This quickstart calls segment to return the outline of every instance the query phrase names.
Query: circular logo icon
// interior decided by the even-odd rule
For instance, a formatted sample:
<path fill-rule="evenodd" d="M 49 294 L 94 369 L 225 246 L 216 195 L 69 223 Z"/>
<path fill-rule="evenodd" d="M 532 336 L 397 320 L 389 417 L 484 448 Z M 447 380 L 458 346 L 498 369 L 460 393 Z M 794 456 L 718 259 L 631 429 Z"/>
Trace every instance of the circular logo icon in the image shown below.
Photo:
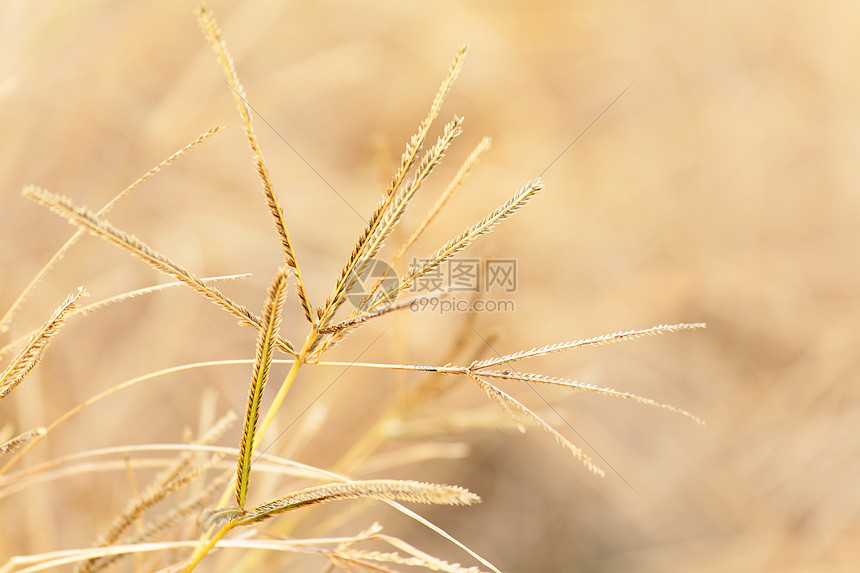
<path fill-rule="evenodd" d="M 352 284 L 346 295 L 347 301 L 355 308 L 361 310 L 367 310 L 380 301 L 385 300 L 399 288 L 399 280 L 393 267 L 383 260 L 372 258 L 367 261 L 364 266 L 354 271 L 355 280 L 349 280 Z M 388 302 L 393 302 L 393 296 Z"/>

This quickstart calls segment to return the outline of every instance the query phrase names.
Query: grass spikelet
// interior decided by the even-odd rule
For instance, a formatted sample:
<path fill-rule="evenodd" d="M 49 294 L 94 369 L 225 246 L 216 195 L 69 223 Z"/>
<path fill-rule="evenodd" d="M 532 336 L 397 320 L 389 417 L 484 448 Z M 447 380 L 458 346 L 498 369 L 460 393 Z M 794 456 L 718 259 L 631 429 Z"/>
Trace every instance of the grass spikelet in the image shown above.
<path fill-rule="evenodd" d="M 216 479 L 201 492 L 193 496 L 178 506 L 170 510 L 156 520 L 147 524 L 141 529 L 123 537 L 121 542 L 128 545 L 137 544 L 155 537 L 160 533 L 171 527 L 180 523 L 190 515 L 202 510 L 209 499 L 213 497 L 225 484 L 233 474 L 230 472 L 226 472 Z M 121 554 L 102 557 L 94 564 L 92 571 L 99 571 L 125 555 Z"/>
<path fill-rule="evenodd" d="M 459 74 L 469 46 L 464 44 L 459 47 L 451 64 L 448 73 L 436 93 L 427 116 L 420 124 L 417 133 L 413 135 L 401 157 L 401 162 L 395 174 L 385 196 L 389 197 L 394 195 L 414 162 L 432 124 L 438 115 L 444 100 Z"/>
<path fill-rule="evenodd" d="M 426 178 L 439 163 L 455 137 L 461 133 L 462 118 L 455 117 L 446 127 L 434 146 L 426 152 L 420 163 L 413 178 L 407 186 L 396 193 L 394 199 L 380 219 L 380 223 L 360 260 L 356 262 L 357 272 L 353 272 L 352 279 L 347 285 L 346 292 L 350 291 L 353 284 L 364 270 L 365 266 L 378 252 L 407 209 L 409 203 Z M 388 273 L 385 273 L 369 291 L 359 306 L 363 310 L 374 298 Z"/>
<path fill-rule="evenodd" d="M 593 473 L 601 477 L 605 477 L 605 471 L 599 466 L 579 448 L 574 445 L 538 415 L 511 396 L 474 373 L 469 371 L 470 378 L 494 401 L 507 412 L 515 412 L 519 415 L 529 418 L 541 428 L 555 437 L 558 442 L 567 449 L 588 469 Z M 515 418 L 515 422 L 521 430 L 525 427 Z"/>
<path fill-rule="evenodd" d="M 45 435 L 47 431 L 43 426 L 23 433 L 15 437 L 0 445 L 0 456 L 13 452 L 13 451 L 37 438 Z"/>
<path fill-rule="evenodd" d="M 178 281 L 167 283 L 137 289 L 119 294 L 81 307 L 74 311 L 70 316 L 75 316 L 79 314 L 83 315 L 113 304 L 129 300 L 141 296 L 180 286 L 185 283 Z M 233 280 L 250 277 L 251 273 L 236 274 L 201 278 L 200 280 L 205 286 L 216 282 Z"/>
<path fill-rule="evenodd" d="M 480 376 L 539 383 L 565 387 L 620 398 L 629 399 L 639 403 L 670 411 L 686 417 L 701 425 L 705 425 L 704 421 L 692 414 L 680 408 L 631 393 L 579 382 L 563 378 L 552 377 L 533 373 L 525 373 L 506 371 L 491 371 L 482 370 L 474 372 Z"/>
<path fill-rule="evenodd" d="M 44 277 L 65 255 L 68 251 L 77 241 L 84 232 L 79 228 L 42 268 L 20 294 L 0 320 L 0 334 L 5 332 L 14 315 L 29 295 Z M 116 203 L 130 193 L 145 181 L 169 165 L 178 158 L 221 130 L 225 126 L 217 125 L 199 136 L 193 141 L 158 164 L 118 194 L 97 212 L 99 216 L 104 215 L 113 208 Z"/>
<path fill-rule="evenodd" d="M 285 262 L 294 272 L 297 280 L 297 293 L 308 322 L 314 323 L 311 303 L 308 298 L 293 246 L 284 220 L 284 216 L 253 128 L 251 109 L 247 102 L 244 90 L 239 80 L 232 57 L 228 51 L 222 38 L 220 29 L 206 3 L 202 2 L 197 9 L 198 21 L 201 29 L 217 56 L 234 96 L 254 158 L 256 169 L 262 183 L 267 206 L 272 216 L 284 252 Z"/>
<path fill-rule="evenodd" d="M 376 301 L 373 308 L 390 299 L 394 298 L 401 292 L 408 289 L 414 281 L 433 269 L 452 256 L 469 245 L 480 236 L 490 231 L 499 223 L 514 213 L 544 187 L 539 177 L 535 178 L 520 189 L 507 201 L 480 221 L 441 247 L 426 259 L 424 263 L 411 271 L 401 280 L 397 290 Z"/>
<path fill-rule="evenodd" d="M 251 464 L 256 437 L 256 432 L 263 392 L 267 383 L 275 349 L 274 342 L 279 331 L 281 310 L 286 294 L 287 269 L 281 269 L 276 275 L 269 289 L 263 316 L 263 327 L 259 331 L 251 385 L 237 464 L 236 501 L 238 507 L 243 508 L 248 489 Z"/>
<path fill-rule="evenodd" d="M 388 225 L 393 227 L 406 208 L 409 201 L 433 170 L 440 162 L 453 141 L 453 139 L 462 133 L 463 118 L 455 116 L 453 120 L 446 125 L 442 133 L 437 140 L 436 144 L 429 149 L 422 158 L 412 180 L 404 189 L 399 189 L 395 194 L 395 199 L 390 206 L 391 215 L 386 214 L 384 218 L 390 218 L 394 221 Z M 384 233 L 383 238 L 388 235 L 389 231 Z"/>
<path fill-rule="evenodd" d="M 78 299 L 86 294 L 83 288 L 78 288 L 76 293 L 67 297 L 63 303 L 57 308 L 47 322 L 33 335 L 25 346 L 13 359 L 0 378 L 0 400 L 8 395 L 32 370 L 39 362 L 48 344 L 62 326 L 67 315 L 77 307 Z"/>
<path fill-rule="evenodd" d="M 475 148 L 462 165 L 451 182 L 431 209 L 424 217 L 408 240 L 401 246 L 390 263 L 393 268 L 408 250 L 417 240 L 426 228 L 436 217 L 447 204 L 453 196 L 462 186 L 468 177 L 476 167 L 480 158 L 491 146 L 491 139 L 485 136 Z"/>
<path fill-rule="evenodd" d="M 98 211 L 98 215 L 105 215 L 114 207 L 116 203 L 138 187 L 145 181 L 173 163 L 177 159 L 212 136 L 224 129 L 224 125 L 216 125 L 200 135 L 190 143 L 159 163 L 144 174 L 127 187 L 107 203 L 103 208 Z"/>
<path fill-rule="evenodd" d="M 391 304 L 377 310 L 363 313 L 335 324 L 319 329 L 320 334 L 331 334 L 344 336 L 350 331 L 370 320 L 396 311 L 411 307 L 419 303 L 425 304 L 430 301 L 437 300 L 449 295 L 450 292 L 438 290 L 433 292 L 416 296 L 406 300 Z"/>
<path fill-rule="evenodd" d="M 618 332 L 574 341 L 559 343 L 529 350 L 521 351 L 498 357 L 475 362 L 469 367 L 474 370 L 482 369 L 532 357 L 536 357 L 585 346 L 600 345 L 652 335 L 685 330 L 705 328 L 705 323 L 682 323 L 671 325 L 659 325 L 645 329 Z"/>
<path fill-rule="evenodd" d="M 351 283 L 359 273 L 361 267 L 372 255 L 374 239 L 377 235 L 377 230 L 386 215 L 391 213 L 391 206 L 405 177 L 412 166 L 432 124 L 438 115 L 445 97 L 459 74 L 468 46 L 462 44 L 457 52 L 447 74 L 435 96 L 428 114 L 419 126 L 417 133 L 412 137 L 401 157 L 401 162 L 383 198 L 371 216 L 368 225 L 363 232 L 344 267 L 333 291 L 323 307 L 317 308 L 317 313 L 323 326 L 328 322 L 342 303 Z"/>
<path fill-rule="evenodd" d="M 243 516 L 232 522 L 234 526 L 247 525 L 265 520 L 275 515 L 301 508 L 331 501 L 346 499 L 367 498 L 428 504 L 457 505 L 469 505 L 480 502 L 480 497 L 459 486 L 442 485 L 406 480 L 365 480 L 352 482 L 328 484 L 305 489 L 248 510 Z"/>
<path fill-rule="evenodd" d="M 156 269 L 175 278 L 189 286 L 197 292 L 223 308 L 239 319 L 241 324 L 252 326 L 258 329 L 262 328 L 262 321 L 246 308 L 227 297 L 216 288 L 205 284 L 201 279 L 148 246 L 135 236 L 120 230 L 104 219 L 99 217 L 86 208 L 76 206 L 69 199 L 29 185 L 23 192 L 25 196 L 49 208 L 74 224 L 107 241 L 130 252 Z M 296 354 L 292 344 L 279 338 L 278 345 L 281 349 L 292 354 Z"/>

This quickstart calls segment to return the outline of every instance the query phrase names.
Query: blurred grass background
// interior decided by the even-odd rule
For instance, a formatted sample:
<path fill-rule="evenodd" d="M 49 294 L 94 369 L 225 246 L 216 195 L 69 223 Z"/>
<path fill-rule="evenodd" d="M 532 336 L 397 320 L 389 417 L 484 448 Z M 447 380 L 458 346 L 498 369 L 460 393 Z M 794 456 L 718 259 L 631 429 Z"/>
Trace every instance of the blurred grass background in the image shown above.
<path fill-rule="evenodd" d="M 322 303 L 364 223 L 353 211 L 369 214 L 460 43 L 471 43 L 469 56 L 431 138 L 453 114 L 465 116 L 464 131 L 404 223 L 413 226 L 482 135 L 495 143 L 466 187 L 413 252 L 420 257 L 481 216 L 546 167 L 546 192 L 469 253 L 519 259 L 515 313 L 480 315 L 471 338 L 497 336 L 492 345 L 500 352 L 661 323 L 705 321 L 709 330 L 660 337 L 552 357 L 532 368 L 641 394 L 687 409 L 708 420 L 704 429 L 664 412 L 596 396 L 541 390 L 582 438 L 548 412 L 549 420 L 579 445 L 586 440 L 613 469 L 603 481 L 592 477 L 541 432 L 481 431 L 462 437 L 472 446 L 466 459 L 430 461 L 371 476 L 445 480 L 473 488 L 486 501 L 476 509 L 425 512 L 467 544 L 508 571 L 854 571 L 860 564 L 858 345 L 860 338 L 860 176 L 860 83 L 858 79 L 860 4 L 763 1 L 715 3 L 634 2 L 211 2 L 252 105 L 277 133 L 256 118 L 258 136 L 276 184 L 312 297 Z M 255 273 L 223 288 L 256 311 L 281 256 L 228 87 L 192 16 L 195 2 L 4 1 L 0 7 L 0 309 L 5 310 L 72 229 L 68 224 L 19 195 L 32 182 L 96 209 L 145 171 L 216 123 L 229 128 L 122 201 L 109 218 L 201 275 Z M 185 361 L 253 357 L 254 334 L 186 290 L 175 289 L 77 319 L 59 336 L 37 371 L 0 406 L 0 426 L 20 431 L 49 422 L 75 404 L 122 380 Z M 101 446 L 179 440 L 183 427 L 195 427 L 203 389 L 217 388 L 220 408 L 243 411 L 249 368 L 234 367 L 170 377 L 116 396 L 83 413 L 31 453 L 31 463 Z M 75 476 L 0 502 L 3 528 L 0 556 L 87 545 L 130 495 L 127 478 L 116 474 Z M 85 238 L 36 291 L 1 343 L 35 328 L 77 284 L 86 286 L 94 300 L 164 280 L 138 261 L 95 239 Z M 330 465 L 409 376 L 349 371 L 324 397 L 330 414 L 316 441 L 295 456 L 301 462 Z M 352 360 L 388 327 L 361 359 L 437 363 L 463 317 L 422 315 L 380 320 L 337 349 L 340 359 Z M 466 559 L 449 545 L 375 507 L 389 531 L 453 561 Z M 321 368 L 304 372 L 281 427 L 285 427 L 341 370 Z M 446 402 L 463 418 L 495 407 L 465 382 Z M 552 161 L 634 79 L 630 90 L 557 162 Z M 293 297 L 283 327 L 287 336 L 303 336 L 304 324 Z M 538 398 L 525 388 L 514 393 L 534 408 L 548 410 Z"/>

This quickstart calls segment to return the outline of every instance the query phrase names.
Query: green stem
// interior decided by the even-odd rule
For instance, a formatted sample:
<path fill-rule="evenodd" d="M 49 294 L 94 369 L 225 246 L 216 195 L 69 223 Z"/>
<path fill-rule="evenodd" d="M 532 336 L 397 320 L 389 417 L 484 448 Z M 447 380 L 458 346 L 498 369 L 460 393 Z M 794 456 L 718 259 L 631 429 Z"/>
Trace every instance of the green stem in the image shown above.
<path fill-rule="evenodd" d="M 312 330 L 307 339 L 304 346 L 293 363 L 286 377 L 261 423 L 254 442 L 254 449 L 259 445 L 259 441 L 264 435 L 277 413 L 286 396 L 297 376 L 300 369 L 305 363 L 310 350 L 318 335 L 316 331 Z"/>
<path fill-rule="evenodd" d="M 233 523 L 226 523 L 210 540 L 203 545 L 198 546 L 193 555 L 189 564 L 183 569 L 183 573 L 190 573 L 208 553 L 233 527 Z M 201 538 L 201 543 L 204 541 Z M 228 493 L 230 488 L 228 486 Z"/>
<path fill-rule="evenodd" d="M 251 451 L 256 449 L 278 412 L 299 371 L 304 364 L 311 349 L 318 336 L 315 328 L 309 334 L 303 347 L 292 364 L 273 402 L 268 409 L 258 429 Z M 206 540 L 206 533 L 201 537 L 200 542 L 188 566 L 184 569 L 184 573 L 190 573 L 223 536 L 233 528 L 233 524 L 229 523 L 223 526 L 213 538 Z M 225 505 L 233 493 L 232 483 L 228 485 L 219 502 L 218 507 Z"/>

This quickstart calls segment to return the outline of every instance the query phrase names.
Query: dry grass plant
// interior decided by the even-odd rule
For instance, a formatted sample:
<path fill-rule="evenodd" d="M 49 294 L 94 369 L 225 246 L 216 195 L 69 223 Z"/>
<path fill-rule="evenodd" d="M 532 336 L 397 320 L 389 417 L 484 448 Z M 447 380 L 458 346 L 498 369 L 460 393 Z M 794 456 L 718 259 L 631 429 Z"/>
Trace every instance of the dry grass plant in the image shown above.
<path fill-rule="evenodd" d="M 12 358 L 0 379 L 0 398 L 6 398 L 38 364 L 49 343 L 68 317 L 167 287 L 185 285 L 259 332 L 240 444 L 234 449 L 211 446 L 233 420 L 229 414 L 197 440 L 175 447 L 154 445 L 151 450 L 178 451 L 177 456 L 113 521 L 90 549 L 11 558 L 0 571 L 38 571 L 73 562 L 81 573 L 101 570 L 122 556 L 136 554 L 143 569 L 166 565 L 152 556 L 164 555 L 170 570 L 192 571 L 218 546 L 320 555 L 342 571 L 391 571 L 391 565 L 417 566 L 436 571 L 465 572 L 481 570 L 438 560 L 396 537 L 383 535 L 377 523 L 355 536 L 301 539 L 287 537 L 297 522 L 268 533 L 261 525 L 278 515 L 331 501 L 360 498 L 380 499 L 463 548 L 484 568 L 498 572 L 496 567 L 399 502 L 467 506 L 481 499 L 462 487 L 392 479 L 352 480 L 347 476 L 397 433 L 397 424 L 451 387 L 453 377 L 473 382 L 523 431 L 533 425 L 549 433 L 590 471 L 601 477 L 605 471 L 552 425 L 490 380 L 551 385 L 637 401 L 703 422 L 682 409 L 633 394 L 513 368 L 514 363 L 573 349 L 682 330 L 701 328 L 702 324 L 663 325 L 544 346 L 480 360 L 469 360 L 479 352 L 463 344 L 471 319 L 465 321 L 441 365 L 349 363 L 353 367 L 399 370 L 428 377 L 398 399 L 329 471 L 306 466 L 262 452 L 259 445 L 279 413 L 300 370 L 309 365 L 338 365 L 323 360 L 329 350 L 372 319 L 412 307 L 417 298 L 401 298 L 419 280 L 520 209 L 544 188 L 539 177 L 525 183 L 507 201 L 437 249 L 401 278 L 395 288 L 384 288 L 380 279 L 351 313 L 344 304 L 395 229 L 409 205 L 462 130 L 463 119 L 456 116 L 447 123 L 434 143 L 425 149 L 428 135 L 461 68 L 468 48 L 460 46 L 424 120 L 406 146 L 395 173 L 323 304 L 314 309 L 282 209 L 254 130 L 250 106 L 213 15 L 203 3 L 198 10 L 199 25 L 215 53 L 234 96 L 283 253 L 283 266 L 273 279 L 260 317 L 219 290 L 212 282 L 243 275 L 203 279 L 134 236 L 114 226 L 104 217 L 115 203 L 166 166 L 219 131 L 221 126 L 212 128 L 142 176 L 97 212 L 33 185 L 24 189 L 24 195 L 56 212 L 77 227 L 74 235 L 49 261 L 0 320 L 4 332 L 29 294 L 85 231 L 140 258 L 177 282 L 135 291 L 81 308 L 82 288 L 65 300 Z M 156 372 L 116 386 L 73 409 L 51 424 L 24 432 L 0 446 L 0 455 L 9 456 L 0 470 L 0 495 L 10 495 L 66 465 L 79 464 L 82 472 L 107 452 L 94 451 L 17 472 L 11 471 L 27 451 L 71 417 L 107 395 L 168 372 L 227 364 L 218 360 Z M 391 259 L 395 266 L 465 181 L 491 144 L 484 138 L 470 154 L 443 193 Z M 259 474 L 267 473 L 322 480 L 328 482 L 279 496 L 249 508 L 247 498 Z M 307 333 L 295 344 L 281 335 L 281 311 L 292 282 L 307 323 Z M 291 365 L 267 410 L 263 406 L 263 396 L 277 352 L 287 353 Z M 147 519 L 146 511 L 197 480 L 205 483 L 158 519 Z M 166 532 L 185 531 L 207 505 L 209 509 L 200 516 L 199 540 L 153 541 Z M 421 296 L 422 301 L 440 298 L 450 293 L 437 291 Z M 381 543 L 391 550 L 359 549 L 355 546 Z M 0 355 L 9 353 L 24 341 L 13 341 L 0 350 Z M 249 562 L 239 559 L 237 567 L 246 568 Z M 243 534 L 227 537 L 232 531 L 242 529 Z"/>

